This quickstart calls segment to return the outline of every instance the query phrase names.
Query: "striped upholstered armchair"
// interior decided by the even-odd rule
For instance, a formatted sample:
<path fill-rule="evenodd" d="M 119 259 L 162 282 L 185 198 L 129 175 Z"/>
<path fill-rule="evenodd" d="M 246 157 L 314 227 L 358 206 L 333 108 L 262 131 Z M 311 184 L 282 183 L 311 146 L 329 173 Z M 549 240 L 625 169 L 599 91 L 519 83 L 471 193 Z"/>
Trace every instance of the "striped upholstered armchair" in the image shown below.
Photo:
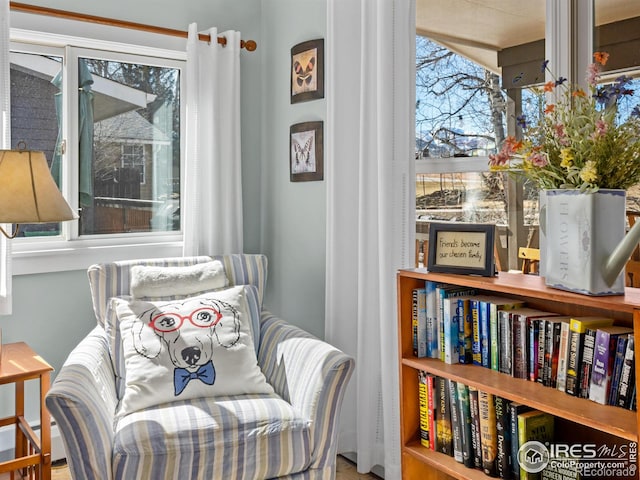
<path fill-rule="evenodd" d="M 119 262 L 92 266 L 88 271 L 97 325 L 71 353 L 55 379 L 45 401 L 61 432 L 73 479 L 154 479 L 258 479 L 275 478 L 298 479 L 331 479 L 335 477 L 336 445 L 336 427 L 345 388 L 354 368 L 353 359 L 326 343 L 263 310 L 259 315 L 259 341 L 256 345 L 258 365 L 275 393 L 217 396 L 175 401 L 145 408 L 123 416 L 117 414 L 121 393 L 118 387 L 118 366 L 113 360 L 105 323 L 110 298 L 130 294 L 130 268 L 135 265 L 156 266 L 189 266 L 218 259 L 222 261 L 229 285 L 255 285 L 260 306 L 267 276 L 267 260 L 263 255 L 227 255 L 214 257 L 197 257 Z"/>

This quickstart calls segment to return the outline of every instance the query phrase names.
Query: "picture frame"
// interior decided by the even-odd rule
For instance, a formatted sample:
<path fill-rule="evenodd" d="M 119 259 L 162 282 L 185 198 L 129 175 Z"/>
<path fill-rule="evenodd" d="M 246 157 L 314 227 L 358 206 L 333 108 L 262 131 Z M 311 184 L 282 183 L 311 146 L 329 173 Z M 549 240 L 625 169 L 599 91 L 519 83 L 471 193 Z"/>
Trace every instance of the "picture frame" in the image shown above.
<path fill-rule="evenodd" d="M 290 130 L 290 153 L 289 158 L 290 182 L 311 181 L 318 181 L 323 180 L 323 121 L 310 121 L 291 125 Z"/>
<path fill-rule="evenodd" d="M 427 269 L 433 272 L 468 274 L 483 276 L 495 276 L 495 266 L 494 250 L 495 234 L 495 224 L 435 223 L 429 223 L 429 243 Z"/>
<path fill-rule="evenodd" d="M 314 39 L 297 44 L 291 48 L 291 83 L 290 88 L 292 104 L 307 101 L 324 98 L 324 39 Z"/>

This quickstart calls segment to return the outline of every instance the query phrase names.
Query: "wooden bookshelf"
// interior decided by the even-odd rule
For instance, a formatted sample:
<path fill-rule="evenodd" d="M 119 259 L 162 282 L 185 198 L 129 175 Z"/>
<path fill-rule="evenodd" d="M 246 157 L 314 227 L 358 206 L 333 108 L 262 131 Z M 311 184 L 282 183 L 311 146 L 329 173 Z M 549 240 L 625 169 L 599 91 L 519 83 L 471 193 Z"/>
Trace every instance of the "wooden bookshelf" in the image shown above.
<path fill-rule="evenodd" d="M 517 273 L 501 273 L 495 277 L 483 277 L 436 273 L 430 273 L 423 269 L 399 270 L 397 277 L 400 385 L 400 406 L 402 465 L 402 478 L 408 480 L 419 478 L 424 480 L 447 479 L 490 479 L 482 471 L 465 467 L 449 456 L 429 450 L 419 443 L 418 371 L 422 370 L 438 376 L 448 378 L 513 401 L 527 404 L 536 409 L 551 413 L 562 422 L 563 440 L 570 440 L 574 430 L 576 443 L 586 437 L 618 440 L 622 443 L 638 441 L 638 413 L 618 407 L 601 405 L 586 399 L 578 398 L 538 383 L 516 378 L 477 365 L 447 364 L 436 359 L 418 358 L 413 355 L 412 292 L 414 288 L 423 288 L 426 280 L 449 284 L 476 288 L 480 294 L 491 294 L 522 299 L 531 307 L 573 316 L 600 315 L 614 318 L 616 324 L 632 326 L 640 332 L 640 289 L 627 289 L 625 295 L 594 297 L 581 295 L 546 287 L 542 277 Z M 636 366 L 636 381 L 640 383 L 640 368 Z"/>

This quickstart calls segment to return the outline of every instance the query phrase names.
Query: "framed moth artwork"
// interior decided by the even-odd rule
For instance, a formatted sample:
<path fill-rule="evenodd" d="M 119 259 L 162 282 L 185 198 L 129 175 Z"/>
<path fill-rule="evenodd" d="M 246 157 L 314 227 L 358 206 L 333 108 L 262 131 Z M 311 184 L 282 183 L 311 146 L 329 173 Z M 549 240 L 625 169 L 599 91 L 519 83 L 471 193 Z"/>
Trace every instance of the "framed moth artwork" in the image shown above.
<path fill-rule="evenodd" d="M 291 50 L 291 104 L 295 103 L 324 98 L 324 39 L 317 39 L 308 41 L 295 45 Z"/>
<path fill-rule="evenodd" d="M 323 180 L 323 121 L 313 121 L 295 124 L 290 127 L 290 182 L 311 181 L 318 181 Z"/>

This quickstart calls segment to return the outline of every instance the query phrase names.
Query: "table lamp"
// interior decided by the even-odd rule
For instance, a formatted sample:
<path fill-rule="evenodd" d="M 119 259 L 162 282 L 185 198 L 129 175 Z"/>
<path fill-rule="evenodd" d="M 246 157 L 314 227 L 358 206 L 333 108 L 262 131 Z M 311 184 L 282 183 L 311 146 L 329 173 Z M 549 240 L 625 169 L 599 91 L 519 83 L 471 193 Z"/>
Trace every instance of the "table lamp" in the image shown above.
<path fill-rule="evenodd" d="M 15 238 L 19 231 L 20 224 L 39 223 L 48 223 L 72 220 L 78 218 L 62 195 L 51 175 L 44 152 L 27 150 L 25 143 L 21 141 L 18 145 L 18 150 L 0 150 L 0 224 L 15 224 L 14 232 L 8 233 L 0 226 L 0 231 L 8 238 Z M 0 362 L 2 357 L 2 333 L 0 329 Z"/>

